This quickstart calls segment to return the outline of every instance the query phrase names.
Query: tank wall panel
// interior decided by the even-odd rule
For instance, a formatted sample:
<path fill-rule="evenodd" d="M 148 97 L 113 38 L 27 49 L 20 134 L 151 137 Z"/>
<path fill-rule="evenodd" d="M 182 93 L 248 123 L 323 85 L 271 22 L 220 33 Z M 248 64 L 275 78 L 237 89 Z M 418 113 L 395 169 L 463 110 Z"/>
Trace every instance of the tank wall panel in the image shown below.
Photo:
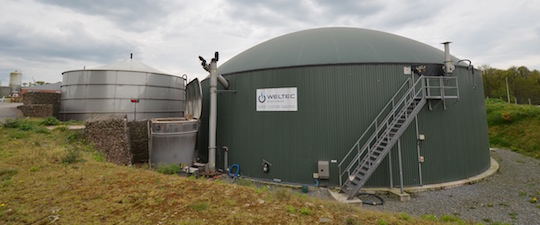
<path fill-rule="evenodd" d="M 173 116 L 182 116 L 185 109 L 185 83 L 184 78 L 168 75 L 129 71 L 111 71 L 89 70 L 83 70 L 81 71 L 71 71 L 63 73 L 63 79 L 61 108 L 60 115 L 61 119 L 85 119 L 96 114 L 102 114 L 106 113 L 117 114 L 128 114 L 128 119 L 133 119 L 133 113 L 135 105 L 130 99 L 139 99 L 139 103 L 136 103 L 137 111 L 137 119 L 144 119 L 156 118 L 162 116 L 168 117 Z"/>

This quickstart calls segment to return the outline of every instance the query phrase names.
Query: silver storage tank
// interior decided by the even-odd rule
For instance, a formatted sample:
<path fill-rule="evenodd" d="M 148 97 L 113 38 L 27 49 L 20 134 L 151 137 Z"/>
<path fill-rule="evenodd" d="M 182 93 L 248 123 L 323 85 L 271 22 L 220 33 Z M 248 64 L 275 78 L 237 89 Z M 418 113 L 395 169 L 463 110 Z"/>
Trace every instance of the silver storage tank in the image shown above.
<path fill-rule="evenodd" d="M 143 119 L 174 117 L 184 117 L 185 103 L 185 92 L 186 78 L 167 74 L 159 71 L 133 59 L 120 62 L 92 69 L 75 70 L 62 73 L 63 77 L 60 116 L 60 120 L 84 120 L 88 118 L 112 114 L 121 115 L 127 114 L 128 120 Z"/>
<path fill-rule="evenodd" d="M 180 165 L 183 167 L 192 165 L 194 161 L 194 155 L 199 124 L 199 118 L 201 113 L 202 97 L 202 92 L 197 78 L 187 85 L 187 95 L 189 107 L 187 106 L 186 117 L 180 118 L 155 118 L 151 119 L 149 130 L 150 134 L 149 149 L 149 154 L 150 162 L 152 167 L 158 167 L 161 165 Z"/>

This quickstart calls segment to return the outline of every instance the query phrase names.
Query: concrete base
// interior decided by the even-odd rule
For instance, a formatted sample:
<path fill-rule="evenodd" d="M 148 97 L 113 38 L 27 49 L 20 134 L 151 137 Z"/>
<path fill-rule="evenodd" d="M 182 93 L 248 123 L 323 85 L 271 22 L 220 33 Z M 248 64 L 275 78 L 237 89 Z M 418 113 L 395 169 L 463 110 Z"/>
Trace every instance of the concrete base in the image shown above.
<path fill-rule="evenodd" d="M 350 200 L 347 199 L 348 197 L 345 193 L 341 192 L 338 191 L 340 190 L 332 190 L 328 189 L 328 191 L 333 198 L 337 201 L 341 203 L 351 204 L 355 204 L 361 206 L 362 206 L 363 203 L 362 200 L 361 200 L 356 197 Z"/>
<path fill-rule="evenodd" d="M 391 193 L 399 197 L 400 201 L 402 202 L 409 201 L 411 198 L 409 193 L 408 195 L 408 193 L 404 191 L 405 192 L 401 193 L 401 190 L 397 188 L 393 188 L 389 190 L 389 193 Z"/>
<path fill-rule="evenodd" d="M 499 168 L 498 162 L 491 157 L 491 165 L 489 169 L 482 173 L 476 176 L 461 180 L 457 181 L 436 184 L 419 186 L 419 187 L 404 187 L 404 193 L 402 194 L 399 188 L 361 188 L 362 192 L 374 194 L 385 194 L 389 193 L 397 195 L 401 201 L 409 201 L 411 198 L 409 193 L 413 193 L 427 191 L 439 190 L 451 188 L 477 183 L 497 172 Z M 329 191 L 332 196 L 339 202 L 348 203 L 347 196 L 343 193 L 339 193 L 336 191 Z M 360 202 L 362 201 L 358 199 Z"/>

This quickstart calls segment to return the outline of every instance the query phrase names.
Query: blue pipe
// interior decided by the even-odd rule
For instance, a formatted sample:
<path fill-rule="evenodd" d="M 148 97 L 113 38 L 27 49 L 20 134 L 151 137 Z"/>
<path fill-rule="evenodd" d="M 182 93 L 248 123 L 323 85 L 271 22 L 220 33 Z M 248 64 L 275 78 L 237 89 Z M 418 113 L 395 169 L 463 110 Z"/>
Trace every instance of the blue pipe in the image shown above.
<path fill-rule="evenodd" d="M 230 168 L 229 169 L 228 174 L 230 178 L 233 178 L 238 176 L 239 172 L 239 164 L 232 164 Z M 234 167 L 236 167 L 236 171 L 233 176 L 233 174 L 231 174 L 231 172 Z"/>
<path fill-rule="evenodd" d="M 319 186 L 319 182 L 318 179 L 315 178 L 314 180 L 316 181 L 316 185 L 315 183 L 314 187 L 318 187 Z"/>

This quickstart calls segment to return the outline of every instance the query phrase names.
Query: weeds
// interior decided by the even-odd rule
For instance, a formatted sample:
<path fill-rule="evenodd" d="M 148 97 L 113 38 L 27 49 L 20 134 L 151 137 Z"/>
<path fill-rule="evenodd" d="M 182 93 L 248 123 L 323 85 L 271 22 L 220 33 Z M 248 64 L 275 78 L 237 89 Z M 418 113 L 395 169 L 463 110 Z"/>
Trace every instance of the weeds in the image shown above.
<path fill-rule="evenodd" d="M 208 204 L 205 202 L 201 202 L 199 203 L 195 203 L 190 205 L 189 207 L 194 210 L 199 212 L 202 211 L 206 210 L 208 208 Z"/>
<path fill-rule="evenodd" d="M 163 174 L 168 174 L 172 175 L 173 174 L 177 174 L 181 172 L 181 168 L 179 165 L 175 164 L 169 164 L 171 165 L 161 163 L 159 164 L 158 165 L 156 171 Z"/>
<path fill-rule="evenodd" d="M 46 134 L 50 134 L 50 132 L 47 128 L 43 127 L 37 127 L 34 131 L 37 133 Z"/>
<path fill-rule="evenodd" d="M 300 213 L 303 215 L 311 215 L 312 213 L 312 212 L 309 208 L 305 207 L 303 207 L 300 209 Z"/>
<path fill-rule="evenodd" d="M 96 161 L 97 162 L 103 162 L 105 161 L 105 157 L 104 156 L 101 152 L 95 151 L 92 154 L 92 159 Z"/>
<path fill-rule="evenodd" d="M 429 214 L 425 214 L 427 215 L 422 215 L 421 218 L 432 221 L 438 221 L 438 219 L 435 215 Z"/>
<path fill-rule="evenodd" d="M 440 217 L 440 221 L 445 222 L 458 222 L 462 220 L 458 218 L 458 217 L 450 215 L 443 215 Z"/>
<path fill-rule="evenodd" d="M 81 161 L 81 154 L 79 149 L 73 146 L 67 147 L 65 155 L 63 156 L 61 160 L 62 164 L 66 165 L 76 163 Z"/>
<path fill-rule="evenodd" d="M 19 120 L 13 119 L 12 119 L 9 118 L 4 121 L 3 126 L 5 128 L 18 128 L 19 124 Z"/>
<path fill-rule="evenodd" d="M 512 220 L 517 220 L 517 213 L 513 212 L 510 212 L 509 215 Z"/>
<path fill-rule="evenodd" d="M 46 118 L 38 124 L 45 126 L 57 125 L 59 124 L 59 120 L 57 118 L 53 117 L 48 117 Z"/>
<path fill-rule="evenodd" d="M 274 193 L 275 196 L 277 200 L 282 201 L 289 200 L 292 196 L 290 190 L 283 188 L 278 188 Z"/>
<path fill-rule="evenodd" d="M 18 171 L 15 169 L 11 169 L 11 168 L 9 169 L 4 169 L 0 170 L 0 181 L 6 181 L 11 180 L 12 177 L 17 174 Z"/>
<path fill-rule="evenodd" d="M 347 225 L 354 225 L 359 224 L 357 219 L 354 217 L 349 216 L 349 217 L 346 218 L 345 223 Z M 379 219 L 383 221 L 385 220 L 381 219 Z"/>
<path fill-rule="evenodd" d="M 404 212 L 400 213 L 399 215 L 402 220 L 407 221 L 412 220 L 412 217 L 406 213 L 402 213 Z"/>
<path fill-rule="evenodd" d="M 294 206 L 288 205 L 286 207 L 286 211 L 290 213 L 295 213 L 296 212 L 296 208 Z"/>

